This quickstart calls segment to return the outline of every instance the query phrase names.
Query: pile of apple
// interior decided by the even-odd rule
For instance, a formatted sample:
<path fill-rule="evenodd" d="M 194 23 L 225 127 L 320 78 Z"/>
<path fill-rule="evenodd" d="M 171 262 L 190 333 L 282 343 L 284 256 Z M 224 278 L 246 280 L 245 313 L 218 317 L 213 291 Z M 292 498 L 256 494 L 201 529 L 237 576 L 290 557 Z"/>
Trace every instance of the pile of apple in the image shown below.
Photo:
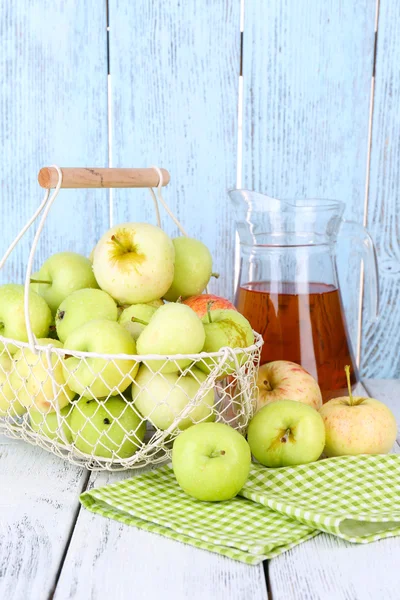
<path fill-rule="evenodd" d="M 144 223 L 126 223 L 109 229 L 97 243 L 89 259 L 76 253 L 64 252 L 52 255 L 32 277 L 29 295 L 29 313 L 32 330 L 40 346 L 51 346 L 66 350 L 59 353 L 33 352 L 27 347 L 6 343 L 0 357 L 0 416 L 18 417 L 28 410 L 31 427 L 49 437 L 71 442 L 82 452 L 99 456 L 125 458 L 131 456 L 143 442 L 147 420 L 158 429 L 166 430 L 178 419 L 177 428 L 182 430 L 200 421 L 215 419 L 213 388 L 179 418 L 215 366 L 216 361 L 206 357 L 193 364 L 192 354 L 218 352 L 222 347 L 243 348 L 253 345 L 254 335 L 250 324 L 227 300 L 202 294 L 212 275 L 212 258 L 206 246 L 198 240 L 185 237 L 171 238 L 160 228 Z M 22 285 L 7 284 L 0 287 L 0 334 L 7 338 L 24 342 L 28 340 L 24 312 L 24 289 Z M 223 377 L 233 372 L 234 366 L 228 359 L 218 376 Z M 110 360 L 101 356 L 75 356 L 74 352 L 93 353 L 115 357 Z M 57 410 L 61 411 L 62 427 L 60 432 Z M 158 355 L 142 361 L 136 356 Z M 53 372 L 53 381 L 49 376 L 49 367 Z M 175 360 L 172 355 L 182 355 Z"/>
<path fill-rule="evenodd" d="M 258 375 L 258 410 L 248 426 L 247 440 L 235 430 L 222 423 L 201 423 L 179 434 L 173 444 L 172 463 L 177 482 L 186 493 L 199 500 L 210 501 L 221 501 L 233 498 L 245 484 L 249 474 L 252 454 L 260 464 L 270 468 L 292 466 L 310 463 L 324 457 L 365 454 L 381 454 L 389 452 L 396 440 L 397 428 L 395 417 L 387 406 L 373 398 L 353 396 L 350 383 L 350 368 L 346 367 L 349 396 L 332 399 L 323 405 L 320 389 L 313 377 L 298 365 L 287 361 L 275 361 L 260 367 Z"/>

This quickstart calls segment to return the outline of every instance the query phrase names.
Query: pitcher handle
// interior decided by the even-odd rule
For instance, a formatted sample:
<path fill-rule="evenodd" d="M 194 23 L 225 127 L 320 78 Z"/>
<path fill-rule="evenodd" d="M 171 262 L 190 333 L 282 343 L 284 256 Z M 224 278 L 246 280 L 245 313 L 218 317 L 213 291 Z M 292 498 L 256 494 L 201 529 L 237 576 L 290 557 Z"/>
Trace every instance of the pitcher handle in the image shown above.
<path fill-rule="evenodd" d="M 369 233 L 364 226 L 354 221 L 343 220 L 339 233 L 342 236 L 349 237 L 357 244 L 357 248 L 360 252 L 364 267 L 364 296 L 365 294 L 368 310 L 368 318 L 371 323 L 375 322 L 379 314 L 379 276 L 377 255 L 375 246 Z"/>

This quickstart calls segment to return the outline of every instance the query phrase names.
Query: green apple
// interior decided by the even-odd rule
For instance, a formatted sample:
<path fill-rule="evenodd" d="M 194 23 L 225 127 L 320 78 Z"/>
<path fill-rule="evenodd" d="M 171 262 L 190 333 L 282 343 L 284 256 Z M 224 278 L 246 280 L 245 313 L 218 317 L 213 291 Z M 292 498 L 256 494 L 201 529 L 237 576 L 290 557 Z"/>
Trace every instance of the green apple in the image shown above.
<path fill-rule="evenodd" d="M 174 473 L 180 487 L 189 495 L 199 500 L 206 501 L 221 501 L 228 500 L 236 496 L 246 482 L 249 474 L 251 463 L 251 454 L 249 446 L 244 437 L 234 429 L 225 424 L 219 423 L 201 423 L 180 434 L 174 441 L 172 456 L 172 464 Z"/>
<path fill-rule="evenodd" d="M 31 281 L 32 288 L 41 296 L 45 299 L 54 315 L 57 309 L 63 300 L 73 292 L 83 288 L 99 288 L 92 270 L 92 265 L 89 259 L 79 254 L 72 252 L 61 252 L 53 255 L 45 261 L 39 271 L 32 276 Z"/>
<path fill-rule="evenodd" d="M 308 405 L 293 400 L 280 400 L 264 406 L 253 418 L 250 423 L 247 436 L 252 453 L 258 462 L 268 467 L 283 467 L 287 466 L 305 464 L 318 460 L 324 448 L 325 440 L 325 429 L 322 417 L 315 409 Z"/>
<path fill-rule="evenodd" d="M 123 311 L 118 321 L 131 335 L 135 341 L 136 341 L 156 311 L 156 307 L 146 304 L 134 304 Z"/>
<path fill-rule="evenodd" d="M 70 388 L 79 395 L 88 398 L 101 398 L 109 395 L 114 396 L 122 392 L 130 385 L 138 370 L 139 364 L 134 359 L 109 359 L 90 357 L 83 358 L 72 356 L 65 359 L 64 373 Z M 98 353 L 103 354 L 123 354 L 132 355 L 136 354 L 136 344 L 128 332 L 116 322 L 104 319 L 89 321 L 78 329 L 74 330 L 67 338 L 64 345 L 65 349 L 73 351 Z"/>
<path fill-rule="evenodd" d="M 202 350 L 205 339 L 204 327 L 200 319 L 192 309 L 182 304 L 169 303 L 159 308 L 154 314 L 149 323 L 140 335 L 137 341 L 137 352 L 142 355 L 155 354 L 169 356 L 177 354 L 196 354 Z M 178 372 L 188 366 L 193 361 L 189 359 L 181 359 L 172 361 L 158 360 L 146 360 L 147 366 L 154 370 L 160 370 L 164 373 Z"/>
<path fill-rule="evenodd" d="M 58 337 L 63 343 L 73 331 L 83 325 L 87 322 L 98 319 L 105 319 L 113 321 L 117 321 L 118 315 L 117 305 L 110 295 L 102 290 L 89 288 L 78 290 L 69 295 L 60 305 L 56 312 L 55 321 Z"/>
<path fill-rule="evenodd" d="M 17 284 L 5 284 L 0 287 L 0 334 L 7 338 L 18 340 L 24 342 L 28 342 L 28 337 L 26 327 L 24 309 L 24 286 Z M 34 334 L 37 338 L 45 337 L 48 333 L 52 318 L 50 309 L 44 299 L 30 289 L 29 294 L 29 313 L 32 330 Z M 13 354 L 17 351 L 18 347 L 14 345 L 8 344 L 7 347 L 8 351 Z"/>
<path fill-rule="evenodd" d="M 200 421 L 212 421 L 216 418 L 213 411 L 214 401 L 214 388 L 210 389 L 202 398 L 198 397 L 199 388 L 206 379 L 205 375 L 194 367 L 188 375 L 181 375 L 174 373 L 166 374 L 154 373 L 142 364 L 132 388 L 132 398 L 138 411 L 156 427 L 162 430 L 168 429 L 172 424 L 183 412 L 188 406 L 192 406 L 185 416 L 178 421 L 177 428 L 183 430 Z"/>
<path fill-rule="evenodd" d="M 180 296 L 184 299 L 202 293 L 206 287 L 212 275 L 212 257 L 207 247 L 199 240 L 187 237 L 179 237 L 172 240 L 175 248 L 175 261 L 174 276 L 172 284 L 164 296 L 167 301 L 175 302 Z"/>
<path fill-rule="evenodd" d="M 56 410 L 56 402 L 61 409 L 73 399 L 74 393 L 67 384 L 63 369 L 64 358 L 55 353 L 51 353 L 51 363 L 56 384 L 56 393 L 54 392 L 52 380 L 49 374 L 49 363 L 44 350 L 35 355 L 27 346 L 18 350 L 14 357 L 14 365 L 10 377 L 10 382 L 12 389 L 21 405 L 27 408 L 34 407 L 43 413 Z M 38 339 L 37 344 L 41 346 L 51 345 L 56 348 L 63 348 L 61 342 L 48 338 Z"/>
<path fill-rule="evenodd" d="M 29 409 L 29 419 L 31 427 L 34 431 L 51 439 L 64 443 L 59 427 L 58 422 L 57 412 L 53 411 L 44 413 L 33 408 Z M 69 404 L 60 410 L 61 424 L 61 428 L 68 443 L 72 443 L 72 432 L 70 426 L 70 419 L 73 408 L 73 404 Z"/>
<path fill-rule="evenodd" d="M 250 324 L 245 317 L 235 310 L 228 309 L 212 310 L 208 310 L 207 314 L 202 318 L 205 331 L 205 342 L 203 347 L 203 351 L 209 353 L 216 352 L 224 347 L 239 348 L 245 348 L 254 344 L 254 336 L 252 328 Z M 206 358 L 195 365 L 206 373 L 210 373 L 220 359 L 216 358 Z M 218 378 L 222 378 L 233 373 L 236 369 L 235 363 L 233 359 L 228 359 L 222 367 L 223 371 Z M 246 359 L 246 355 L 243 353 L 236 354 L 240 366 Z"/>
<path fill-rule="evenodd" d="M 127 458 L 133 455 L 143 441 L 146 429 L 146 424 L 131 403 L 126 402 L 120 398 L 111 398 L 105 401 L 89 400 L 82 398 L 74 405 L 70 422 L 73 435 L 74 443 L 77 449 L 86 454 L 110 458 Z"/>
<path fill-rule="evenodd" d="M 11 386 L 10 379 L 11 374 L 14 364 L 11 358 L 5 349 L 4 349 L 0 356 L 0 418 L 3 417 L 19 418 L 27 409 L 19 403 Z"/>
<path fill-rule="evenodd" d="M 107 292 L 121 304 L 129 304 L 144 303 L 158 299 L 166 293 L 172 283 L 174 272 L 174 259 L 175 253 L 172 241 L 162 229 L 147 223 L 125 223 L 114 227 L 104 234 L 95 247 L 93 262 L 93 270 L 100 287 Z"/>

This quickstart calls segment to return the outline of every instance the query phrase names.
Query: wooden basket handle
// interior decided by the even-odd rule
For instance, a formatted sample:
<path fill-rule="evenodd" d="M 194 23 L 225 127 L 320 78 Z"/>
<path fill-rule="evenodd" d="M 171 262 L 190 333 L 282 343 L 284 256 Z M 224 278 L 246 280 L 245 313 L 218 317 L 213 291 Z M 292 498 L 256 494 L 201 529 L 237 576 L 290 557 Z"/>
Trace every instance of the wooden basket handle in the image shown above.
<path fill-rule="evenodd" d="M 151 168 L 61 168 L 63 178 L 61 188 L 143 188 L 156 187 L 159 183 L 159 177 L 155 169 Z M 53 167 L 44 167 L 39 171 L 38 178 L 40 186 L 47 189 L 51 189 L 56 187 L 58 182 L 58 175 L 57 170 Z M 167 185 L 170 180 L 170 175 L 168 171 L 164 169 L 160 169 L 163 176 L 163 186 Z"/>

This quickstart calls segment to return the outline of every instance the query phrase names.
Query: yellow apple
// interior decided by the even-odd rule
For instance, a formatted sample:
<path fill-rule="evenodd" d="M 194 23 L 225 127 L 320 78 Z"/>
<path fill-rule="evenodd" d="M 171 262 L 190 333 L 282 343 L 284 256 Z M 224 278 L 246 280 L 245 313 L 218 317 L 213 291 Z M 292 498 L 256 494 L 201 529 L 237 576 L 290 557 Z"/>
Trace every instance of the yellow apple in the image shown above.
<path fill-rule="evenodd" d="M 320 389 L 316 380 L 305 370 L 298 364 L 288 361 L 279 360 L 267 363 L 259 367 L 257 382 L 258 392 L 257 411 L 266 405 L 279 400 L 290 400 L 300 402 L 308 405 L 318 410 L 322 405 L 322 398 Z"/>
<path fill-rule="evenodd" d="M 13 418 L 21 416 L 27 409 L 19 403 L 13 390 L 10 383 L 10 378 L 13 367 L 13 362 L 5 349 L 0 356 L 0 417 L 11 417 Z"/>
<path fill-rule="evenodd" d="M 44 350 L 36 354 L 29 348 L 23 347 L 14 355 L 14 365 L 10 377 L 10 381 L 12 389 L 22 406 L 26 408 L 34 407 L 44 413 L 56 410 L 56 402 L 60 409 L 67 405 L 74 397 L 74 393 L 66 384 L 66 378 L 63 372 L 64 359 L 55 353 L 51 353 L 51 361 L 56 387 L 54 393 L 52 380 L 49 374 L 49 363 Z M 60 341 L 47 338 L 42 338 L 37 343 L 42 346 L 51 345 L 57 348 L 63 347 Z"/>
<path fill-rule="evenodd" d="M 397 425 L 394 415 L 386 405 L 374 398 L 353 396 L 351 392 L 351 387 L 349 382 L 349 396 L 332 399 L 323 405 L 319 411 L 325 424 L 326 438 L 324 454 L 329 457 L 345 455 L 372 454 L 383 454 L 389 452 L 395 442 L 397 433 Z M 346 366 L 346 371 L 349 379 L 349 371 Z"/>

